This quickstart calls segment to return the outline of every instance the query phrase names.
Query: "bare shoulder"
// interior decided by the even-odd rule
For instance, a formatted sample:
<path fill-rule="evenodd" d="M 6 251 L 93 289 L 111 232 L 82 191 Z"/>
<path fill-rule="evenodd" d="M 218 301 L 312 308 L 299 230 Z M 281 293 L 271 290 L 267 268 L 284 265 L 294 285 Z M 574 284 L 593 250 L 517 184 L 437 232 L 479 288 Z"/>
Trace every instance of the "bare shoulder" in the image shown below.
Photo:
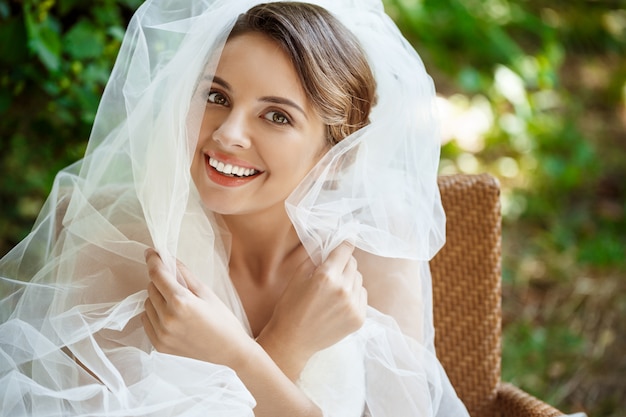
<path fill-rule="evenodd" d="M 421 337 L 421 327 L 423 316 L 423 291 L 420 278 L 420 263 L 412 260 L 381 257 L 356 249 L 354 255 L 358 263 L 358 268 L 363 276 L 363 284 L 368 292 L 368 304 L 383 313 L 394 317 L 403 331 L 407 334 L 417 338 Z"/>
<path fill-rule="evenodd" d="M 418 280 L 418 269 L 415 261 L 398 258 L 389 258 L 378 256 L 356 248 L 354 254 L 359 266 L 359 271 L 363 274 L 364 278 L 369 278 L 373 280 L 389 281 L 393 277 L 403 280 Z"/>

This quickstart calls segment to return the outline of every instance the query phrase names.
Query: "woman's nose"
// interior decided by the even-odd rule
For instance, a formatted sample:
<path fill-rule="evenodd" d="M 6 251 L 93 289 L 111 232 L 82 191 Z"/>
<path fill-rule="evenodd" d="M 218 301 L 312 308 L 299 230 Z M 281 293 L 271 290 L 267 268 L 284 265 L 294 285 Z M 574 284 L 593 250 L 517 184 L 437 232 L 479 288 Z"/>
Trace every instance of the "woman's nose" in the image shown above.
<path fill-rule="evenodd" d="M 213 139 L 225 148 L 229 148 L 234 147 L 246 149 L 250 146 L 250 140 L 247 127 L 245 115 L 239 112 L 231 110 L 228 115 L 212 134 Z"/>

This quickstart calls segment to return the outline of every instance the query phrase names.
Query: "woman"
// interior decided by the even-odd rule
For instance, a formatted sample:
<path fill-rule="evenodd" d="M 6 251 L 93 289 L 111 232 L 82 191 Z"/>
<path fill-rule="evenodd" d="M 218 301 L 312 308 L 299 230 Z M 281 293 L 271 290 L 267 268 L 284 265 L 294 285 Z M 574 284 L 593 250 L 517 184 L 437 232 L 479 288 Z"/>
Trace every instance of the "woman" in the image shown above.
<path fill-rule="evenodd" d="M 435 180 L 438 152 L 432 85 L 418 58 L 376 2 L 318 1 L 319 5 L 282 2 L 254 6 L 252 1 L 181 2 L 158 0 L 144 3 L 130 24 L 118 61 L 105 91 L 84 161 L 60 173 L 34 230 L 0 264 L 7 295 L 2 305 L 0 382 L 2 400 L 9 415 L 218 415 L 297 416 L 458 416 L 466 414 L 434 355 L 427 261 L 442 244 L 443 218 Z"/>

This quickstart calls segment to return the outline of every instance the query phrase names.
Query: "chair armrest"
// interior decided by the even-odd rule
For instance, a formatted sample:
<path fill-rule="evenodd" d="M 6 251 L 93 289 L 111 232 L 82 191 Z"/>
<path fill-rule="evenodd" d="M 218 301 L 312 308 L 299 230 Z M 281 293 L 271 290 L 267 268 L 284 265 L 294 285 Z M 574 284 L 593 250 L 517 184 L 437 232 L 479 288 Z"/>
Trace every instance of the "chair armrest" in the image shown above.
<path fill-rule="evenodd" d="M 501 382 L 498 387 L 497 394 L 497 406 L 500 416 L 505 417 L 549 417 L 564 416 L 562 412 L 527 393 L 515 386 L 509 383 L 503 383 Z"/>

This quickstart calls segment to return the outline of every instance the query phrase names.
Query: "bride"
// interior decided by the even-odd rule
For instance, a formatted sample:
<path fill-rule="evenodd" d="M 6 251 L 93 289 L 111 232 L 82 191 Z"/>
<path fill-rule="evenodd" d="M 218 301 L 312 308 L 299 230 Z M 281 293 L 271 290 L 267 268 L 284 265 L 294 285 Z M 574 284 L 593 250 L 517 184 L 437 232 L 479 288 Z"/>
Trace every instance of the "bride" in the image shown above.
<path fill-rule="evenodd" d="M 60 172 L 31 234 L 0 261 L 0 399 L 5 415 L 68 416 L 436 416 L 467 416 L 434 353 L 429 260 L 443 243 L 444 219 L 436 183 L 438 142 L 433 86 L 418 57 L 375 0 L 291 2 L 153 0 L 142 5 L 131 22 L 100 106 L 84 160 Z"/>

